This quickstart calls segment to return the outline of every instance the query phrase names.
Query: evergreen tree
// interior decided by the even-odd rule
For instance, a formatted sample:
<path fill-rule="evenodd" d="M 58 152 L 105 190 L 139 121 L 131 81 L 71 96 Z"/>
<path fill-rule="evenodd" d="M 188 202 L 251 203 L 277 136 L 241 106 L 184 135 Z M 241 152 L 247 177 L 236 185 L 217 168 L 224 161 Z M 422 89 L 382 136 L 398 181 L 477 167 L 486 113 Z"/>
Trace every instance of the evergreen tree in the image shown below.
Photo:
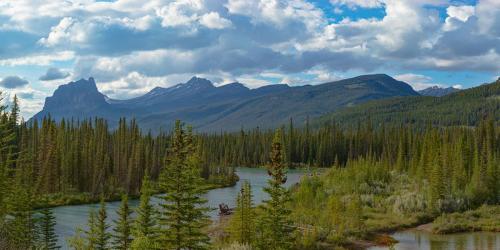
<path fill-rule="evenodd" d="M 86 244 L 85 244 L 88 248 L 89 249 L 96 249 L 97 245 L 98 234 L 97 215 L 95 210 L 91 209 L 89 213 L 88 221 L 87 224 L 87 228 L 88 228 L 85 232 L 85 236 Z M 79 239 L 78 230 L 77 231 L 77 235 L 74 236 L 75 243 L 80 243 L 78 239 Z"/>
<path fill-rule="evenodd" d="M 128 196 L 123 194 L 121 205 L 117 213 L 118 217 L 118 221 L 114 221 L 115 225 L 113 239 L 114 237 L 113 245 L 113 249 L 125 250 L 129 249 L 132 241 L 131 234 L 131 220 L 130 216 L 132 212 L 129 208 L 128 201 Z"/>
<path fill-rule="evenodd" d="M 52 209 L 45 207 L 40 212 L 41 216 L 40 221 L 40 233 L 39 231 L 40 237 L 40 241 L 41 249 L 57 249 L 61 248 L 57 245 L 57 237 L 55 233 L 55 229 L 54 228 L 56 224 L 54 215 L 53 214 Z"/>
<path fill-rule="evenodd" d="M 106 221 L 107 219 L 106 204 L 105 206 L 104 198 L 101 198 L 100 207 L 98 211 L 97 218 L 93 227 L 93 233 L 96 234 L 92 236 L 92 240 L 95 240 L 95 249 L 98 250 L 102 250 L 109 249 L 109 246 L 108 246 L 110 238 L 111 238 L 111 234 L 108 232 L 109 226 Z"/>
<path fill-rule="evenodd" d="M 137 207 L 136 212 L 137 215 L 134 222 L 133 227 L 133 240 L 131 244 L 132 249 L 142 250 L 155 249 L 161 249 L 158 239 L 158 228 L 156 214 L 157 212 L 153 205 L 150 202 L 153 192 L 152 188 L 152 184 L 146 171 L 142 181 L 141 193 L 139 206 Z"/>
<path fill-rule="evenodd" d="M 27 249 L 34 246 L 36 238 L 36 230 L 35 219 L 33 215 L 33 201 L 32 194 L 29 188 L 24 185 L 24 184 L 17 181 L 14 185 L 8 203 L 9 209 L 9 216 L 10 218 L 8 222 L 5 226 L 9 228 L 8 233 L 10 243 L 11 242 L 18 247 Z M 15 179 L 19 178 L 17 174 Z"/>
<path fill-rule="evenodd" d="M 134 239 L 141 237 L 144 237 L 150 239 L 155 239 L 157 235 L 157 222 L 155 217 L 156 211 L 154 207 L 150 202 L 153 191 L 151 182 L 148 174 L 145 174 L 142 183 L 140 201 L 139 205 L 136 210 L 137 215 L 134 221 L 133 231 L 133 235 Z"/>
<path fill-rule="evenodd" d="M 270 200 L 265 201 L 261 217 L 259 223 L 259 237 L 257 247 L 261 249 L 291 249 L 293 240 L 292 241 L 293 226 L 289 217 L 291 212 L 287 207 L 290 200 L 289 192 L 283 185 L 287 180 L 285 168 L 283 162 L 281 138 L 281 131 L 278 129 L 275 134 L 272 145 L 271 159 L 271 163 L 267 170 L 271 178 L 268 182 L 268 186 L 263 190 L 270 195 Z"/>
<path fill-rule="evenodd" d="M 255 233 L 255 216 L 253 208 L 252 196 L 251 186 L 249 181 L 245 181 L 242 185 L 240 192 L 237 197 L 236 202 L 237 206 L 231 220 L 229 228 L 230 235 L 232 240 L 244 244 L 252 245 Z"/>
<path fill-rule="evenodd" d="M 162 197 L 160 222 L 163 227 L 161 235 L 162 248 L 167 249 L 207 249 L 209 244 L 209 238 L 203 230 L 208 225 L 209 221 L 206 213 L 209 209 L 204 206 L 206 201 L 201 195 L 206 192 L 200 174 L 199 159 L 196 153 L 191 128 L 186 132 L 180 122 L 176 121 L 174 133 L 172 137 L 172 141 L 167 158 L 167 165 L 163 171 L 160 180 L 160 187 L 166 193 Z"/>

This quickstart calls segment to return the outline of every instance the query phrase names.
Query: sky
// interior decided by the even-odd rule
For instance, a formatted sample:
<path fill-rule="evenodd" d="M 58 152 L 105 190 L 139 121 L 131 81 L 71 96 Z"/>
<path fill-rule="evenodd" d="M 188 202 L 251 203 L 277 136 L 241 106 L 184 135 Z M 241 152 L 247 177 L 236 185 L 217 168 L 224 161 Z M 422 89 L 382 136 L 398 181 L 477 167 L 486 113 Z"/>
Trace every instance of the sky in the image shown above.
<path fill-rule="evenodd" d="M 77 79 L 94 77 L 100 91 L 112 98 L 125 99 L 141 95 L 157 86 L 168 87 L 186 81 L 193 76 L 204 77 L 219 85 L 237 81 L 253 88 L 269 84 L 285 83 L 291 85 L 316 84 L 370 73 L 385 73 L 410 84 L 417 90 L 432 86 L 468 88 L 496 80 L 500 74 L 500 1 L 496 0 L 250 0 L 118 0 L 114 1 L 84 0 L 0 0 L 0 89 L 5 99 L 11 99 L 15 93 L 19 98 L 23 116 L 27 119 L 42 108 L 45 99 L 60 85 Z"/>

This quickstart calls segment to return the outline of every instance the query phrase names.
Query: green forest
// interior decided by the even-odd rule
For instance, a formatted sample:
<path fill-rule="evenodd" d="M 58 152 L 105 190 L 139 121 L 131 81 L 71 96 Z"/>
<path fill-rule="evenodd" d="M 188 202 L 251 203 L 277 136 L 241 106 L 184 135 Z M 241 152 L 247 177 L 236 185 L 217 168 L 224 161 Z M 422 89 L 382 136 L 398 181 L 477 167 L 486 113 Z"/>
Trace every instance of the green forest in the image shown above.
<path fill-rule="evenodd" d="M 347 108 L 331 114 L 328 114 L 319 119 L 318 124 L 329 123 L 332 121 L 342 121 L 343 125 L 351 126 L 359 122 L 372 122 L 377 125 L 384 124 L 412 124 L 418 126 L 425 126 L 429 124 L 437 126 L 477 126 L 486 116 L 494 119 L 497 124 L 500 122 L 500 78 L 496 82 L 485 84 L 472 88 L 460 91 L 441 97 L 420 96 L 406 97 L 399 97 L 367 102 L 353 107 Z"/>
<path fill-rule="evenodd" d="M 394 244 L 382 233 L 435 221 L 433 230 L 440 232 L 474 231 L 499 231 L 500 175 L 500 128 L 496 122 L 497 116 L 484 116 L 471 126 L 437 126 L 431 122 L 424 125 L 392 122 L 385 125 L 359 122 L 350 126 L 333 122 L 311 127 L 308 121 L 297 126 L 293 120 L 277 130 L 262 130 L 258 128 L 231 133 L 196 134 L 192 128 L 178 121 L 172 131 L 154 135 L 141 131 L 136 122 L 122 119 L 117 129 L 110 131 L 105 120 L 99 119 L 80 121 L 64 120 L 57 122 L 49 117 L 40 122 L 27 123 L 20 119 L 17 97 L 10 107 L 0 105 L 0 249 L 59 249 L 54 227 L 56 222 L 51 207 L 61 205 L 100 202 L 100 209 L 91 212 L 86 226 L 78 229 L 76 234 L 68 242 L 73 249 L 326 249 L 338 248 L 357 249 L 359 240 L 367 240 L 386 245 Z M 215 230 L 207 214 L 209 210 L 203 195 L 208 189 L 234 185 L 238 179 L 233 168 L 238 166 L 265 167 L 271 178 L 264 190 L 271 197 L 260 206 L 253 203 L 251 182 L 245 182 L 237 199 L 233 214 Z M 289 168 L 325 168 L 317 173 L 303 176 L 300 183 L 287 190 L 284 186 Z M 107 200 L 121 200 L 118 220 L 107 223 L 106 204 Z M 139 206 L 131 209 L 128 200 L 139 197 Z M 152 204 L 153 196 L 160 200 L 159 207 Z M 466 220 L 473 212 L 479 220 Z"/>

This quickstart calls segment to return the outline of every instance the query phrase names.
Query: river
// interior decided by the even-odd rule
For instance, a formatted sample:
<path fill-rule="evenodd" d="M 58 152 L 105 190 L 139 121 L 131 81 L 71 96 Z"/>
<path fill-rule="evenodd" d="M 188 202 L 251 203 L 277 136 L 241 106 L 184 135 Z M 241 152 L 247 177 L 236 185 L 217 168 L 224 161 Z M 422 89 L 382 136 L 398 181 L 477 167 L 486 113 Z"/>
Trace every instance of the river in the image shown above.
<path fill-rule="evenodd" d="M 211 190 L 206 193 L 205 197 L 208 201 L 208 206 L 215 209 L 208 214 L 213 220 L 217 219 L 218 209 L 218 204 L 223 203 L 228 204 L 230 208 L 235 206 L 235 201 L 243 180 L 250 180 L 252 187 L 254 204 L 259 204 L 264 200 L 268 198 L 267 194 L 262 190 L 267 184 L 268 176 L 266 170 L 261 168 L 237 168 L 235 173 L 240 177 L 240 181 L 235 186 L 216 189 Z M 56 221 L 55 231 L 58 236 L 58 243 L 63 249 L 67 249 L 67 238 L 73 236 L 77 227 L 85 228 L 89 213 L 92 208 L 96 210 L 99 208 L 99 204 L 87 204 L 85 205 L 80 205 L 62 206 L 54 208 L 53 210 Z M 121 202 L 117 201 L 115 202 L 107 202 L 106 205 L 108 217 L 108 222 L 111 226 L 113 222 L 117 217 L 116 213 Z M 285 186 L 289 187 L 294 184 L 299 182 L 300 178 L 307 170 L 288 170 L 288 178 Z M 130 200 L 130 207 L 135 208 L 138 204 L 139 200 Z M 156 204 L 160 201 L 154 198 L 152 202 Z"/>
<path fill-rule="evenodd" d="M 446 235 L 438 235 L 412 229 L 398 232 L 391 235 L 400 242 L 394 246 L 394 250 L 411 250 L 415 249 L 430 250 L 446 250 L 450 249 L 471 250 L 500 250 L 500 233 L 490 233 L 484 232 L 466 233 Z M 209 207 L 214 208 L 209 214 L 214 221 L 218 216 L 218 204 L 223 203 L 227 204 L 231 207 L 235 207 L 235 200 L 241 186 L 243 180 L 250 180 L 253 192 L 253 199 L 256 204 L 260 204 L 264 200 L 268 198 L 267 194 L 263 190 L 267 183 L 268 177 L 266 169 L 250 168 L 237 168 L 236 171 L 241 180 L 235 186 L 210 190 L 204 197 L 207 198 Z M 63 249 L 67 249 L 67 244 L 66 239 L 74 235 L 76 227 L 85 227 L 88 217 L 89 211 L 93 208 L 98 210 L 99 204 L 90 204 L 86 205 L 77 205 L 56 207 L 53 211 L 57 222 L 55 229 L 59 237 L 59 244 Z M 305 170 L 289 170 L 288 175 L 288 179 L 285 185 L 289 187 L 294 184 L 299 182 L 301 176 L 308 172 Z M 116 202 L 107 202 L 108 222 L 111 226 L 113 220 L 116 219 L 116 211 L 120 204 L 119 200 Z M 130 200 L 130 206 L 135 208 L 138 204 L 138 200 Z M 383 247 L 373 247 L 368 250 L 374 250 L 389 249 Z M 159 199 L 153 199 L 153 203 L 157 204 Z"/>
<path fill-rule="evenodd" d="M 486 232 L 479 232 L 459 233 L 442 235 L 429 233 L 430 232 L 413 229 L 397 232 L 391 236 L 400 242 L 393 247 L 394 250 L 412 250 L 416 249 L 425 250 L 500 250 L 500 233 Z M 386 247 L 372 247 L 368 250 L 375 250 L 390 249 Z"/>

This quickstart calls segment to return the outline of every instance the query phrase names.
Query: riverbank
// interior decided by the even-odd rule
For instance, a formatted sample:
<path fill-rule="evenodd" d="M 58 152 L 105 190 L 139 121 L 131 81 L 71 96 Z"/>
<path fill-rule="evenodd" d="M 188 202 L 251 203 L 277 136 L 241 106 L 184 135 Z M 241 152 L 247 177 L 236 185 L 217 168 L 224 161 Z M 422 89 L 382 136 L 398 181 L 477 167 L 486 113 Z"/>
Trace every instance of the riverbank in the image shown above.
<path fill-rule="evenodd" d="M 424 214 L 417 214 L 406 216 L 386 213 L 385 214 L 367 211 L 365 224 L 367 228 L 366 236 L 359 239 L 352 240 L 344 245 L 347 249 L 365 249 L 376 246 L 383 247 L 388 247 L 399 242 L 391 236 L 395 233 L 409 230 L 422 231 L 430 234 L 441 235 L 461 233 L 486 232 L 500 232 L 500 205 L 484 205 L 474 210 L 445 214 L 435 217 Z"/>
<path fill-rule="evenodd" d="M 477 209 L 460 213 L 444 214 L 440 216 L 430 225 L 427 228 L 430 232 L 440 234 L 445 234 L 467 232 L 475 232 L 479 231 L 490 232 L 500 232 L 500 205 L 483 205 Z"/>

